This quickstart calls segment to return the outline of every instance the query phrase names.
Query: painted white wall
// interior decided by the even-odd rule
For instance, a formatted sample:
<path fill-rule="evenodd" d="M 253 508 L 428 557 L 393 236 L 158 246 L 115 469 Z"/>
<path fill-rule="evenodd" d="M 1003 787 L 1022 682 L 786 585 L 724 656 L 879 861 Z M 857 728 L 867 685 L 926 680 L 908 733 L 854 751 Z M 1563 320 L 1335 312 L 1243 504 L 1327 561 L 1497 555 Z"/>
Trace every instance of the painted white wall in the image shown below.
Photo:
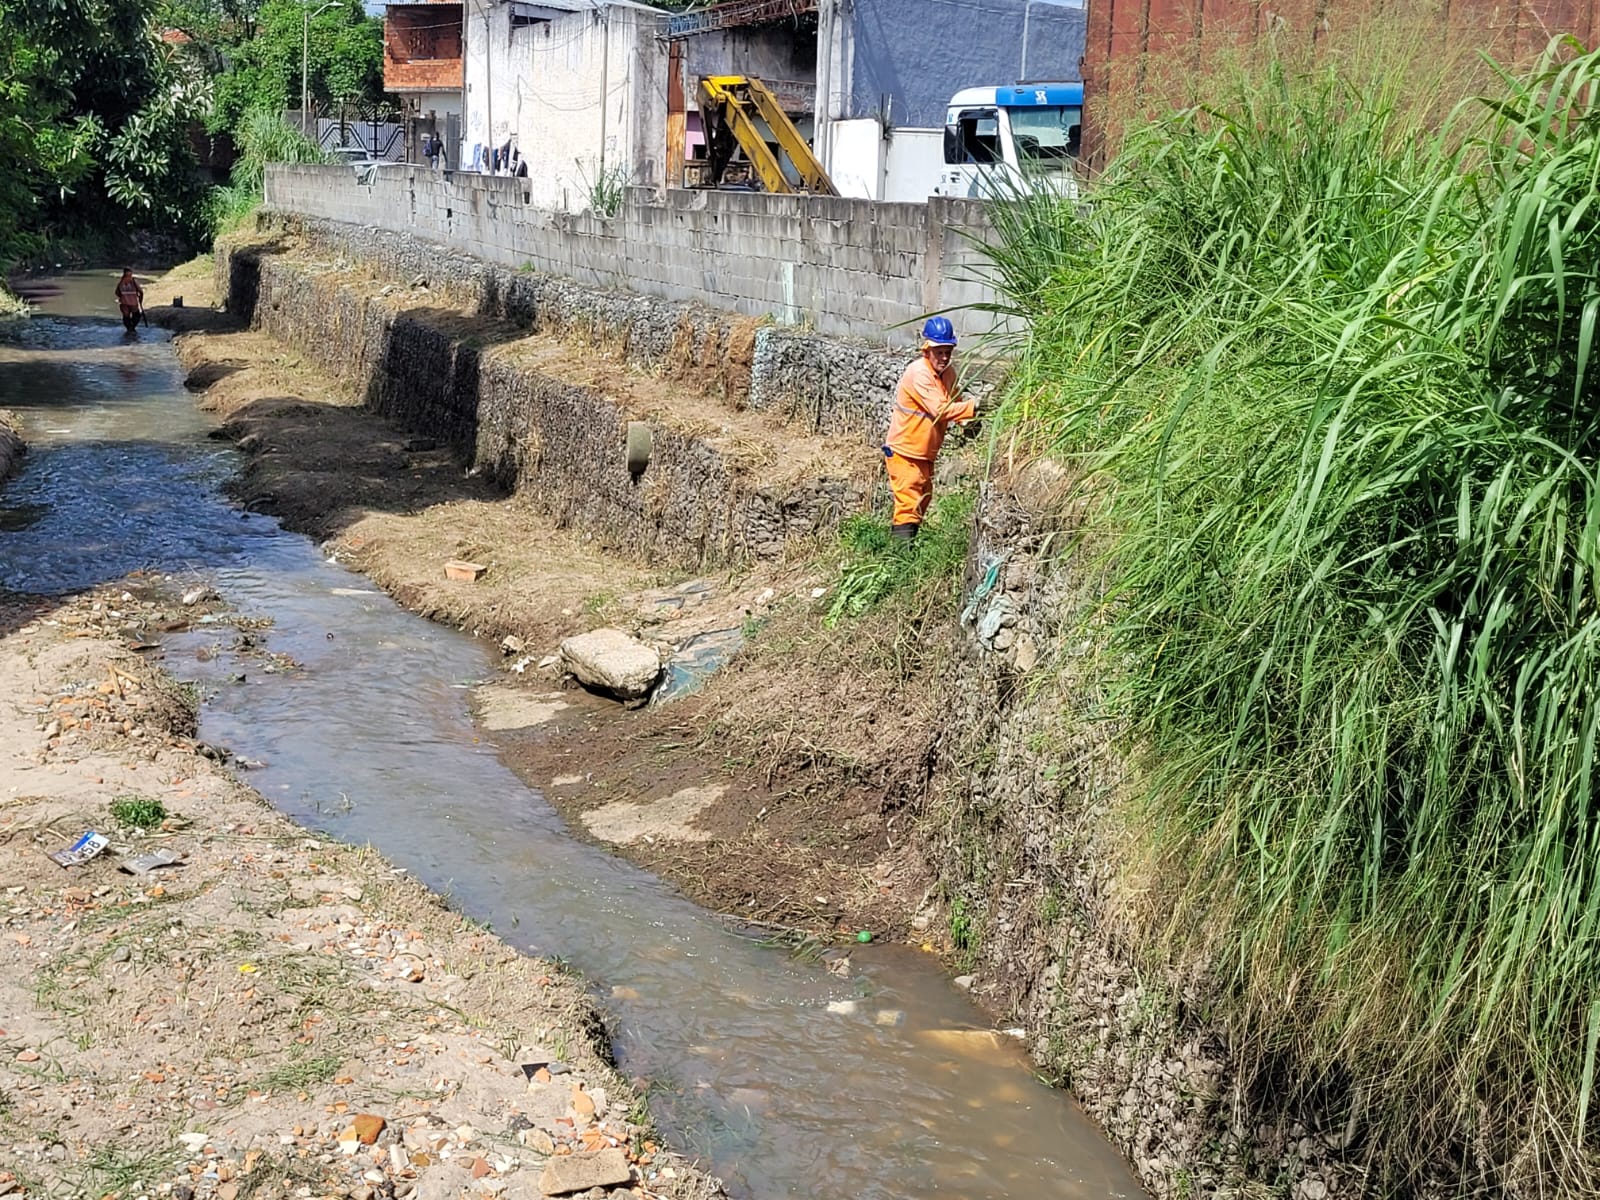
<path fill-rule="evenodd" d="M 924 202 L 933 194 L 943 165 L 943 131 L 907 127 L 884 131 L 875 119 L 850 119 L 831 122 L 831 162 L 827 168 L 836 187 L 842 196 L 888 202 Z"/>
<path fill-rule="evenodd" d="M 448 91 L 432 92 L 408 92 L 405 97 L 416 104 L 417 115 L 426 117 L 431 110 L 441 122 L 449 115 L 453 114 L 459 117 L 463 111 L 461 91 L 452 89 Z"/>
<path fill-rule="evenodd" d="M 467 22 L 465 143 L 462 162 L 470 165 L 475 147 L 502 145 L 512 137 L 527 165 L 531 203 L 540 207 L 578 211 L 586 207 L 591 184 L 603 171 L 622 170 L 626 184 L 661 186 L 664 154 L 666 51 L 659 39 L 667 14 L 633 4 L 608 4 L 513 30 L 508 5 L 469 0 Z"/>
<path fill-rule="evenodd" d="M 853 198 L 878 200 L 883 186 L 884 144 L 881 128 L 875 119 L 855 119 L 831 122 L 831 143 L 832 161 L 827 164 L 828 173 L 840 195 Z"/>
<path fill-rule="evenodd" d="M 893 128 L 885 144 L 884 188 L 878 199 L 888 202 L 925 202 L 933 193 L 943 167 L 943 129 Z"/>
<path fill-rule="evenodd" d="M 504 39 L 508 18 L 503 9 L 496 15 L 489 0 L 464 0 L 463 25 L 464 88 L 463 99 L 462 142 L 457 160 L 465 170 L 472 159 L 474 146 L 491 144 L 491 131 L 488 127 L 489 120 L 487 79 L 488 49 L 491 40 Z M 501 119 L 495 132 L 503 134 L 506 130 Z M 499 39 L 494 39 L 498 25 Z"/>

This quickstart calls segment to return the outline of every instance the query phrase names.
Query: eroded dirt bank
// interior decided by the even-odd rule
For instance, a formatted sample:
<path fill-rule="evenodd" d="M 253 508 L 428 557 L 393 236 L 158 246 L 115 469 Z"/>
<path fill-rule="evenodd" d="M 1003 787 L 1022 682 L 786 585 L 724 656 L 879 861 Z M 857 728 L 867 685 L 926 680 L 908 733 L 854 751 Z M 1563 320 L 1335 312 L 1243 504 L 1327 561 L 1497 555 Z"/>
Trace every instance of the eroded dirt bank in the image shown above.
<path fill-rule="evenodd" d="M 0 484 L 17 468 L 25 447 L 17 427 L 17 422 L 14 415 L 4 410 L 0 410 Z"/>
<path fill-rule="evenodd" d="M 172 580 L 144 577 L 66 601 L 0 597 L 0 848 L 0 1193 L 235 1200 L 245 1196 L 349 1197 L 540 1196 L 554 1186 L 604 1181 L 600 1195 L 712 1197 L 715 1184 L 659 1147 L 636 1121 L 645 1110 L 633 1088 L 605 1061 L 606 1033 L 582 985 L 554 964 L 517 954 L 374 854 L 315 837 L 279 815 L 215 761 L 223 755 L 194 741 L 194 700 L 135 646 L 196 616 Z M 111 848 L 84 864 L 65 869 L 47 856 L 91 829 L 109 835 Z M 118 869 L 137 856 L 165 850 L 179 861 L 142 876 Z"/>

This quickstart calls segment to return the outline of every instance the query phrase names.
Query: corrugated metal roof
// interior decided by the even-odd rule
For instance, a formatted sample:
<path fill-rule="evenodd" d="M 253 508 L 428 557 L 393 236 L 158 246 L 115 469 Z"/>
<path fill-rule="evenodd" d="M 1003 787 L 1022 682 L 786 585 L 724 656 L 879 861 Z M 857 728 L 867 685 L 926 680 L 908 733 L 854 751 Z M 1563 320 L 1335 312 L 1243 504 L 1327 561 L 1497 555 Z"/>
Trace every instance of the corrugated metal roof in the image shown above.
<path fill-rule="evenodd" d="M 683 38 L 714 30 L 775 23 L 817 11 L 817 0 L 732 0 L 728 2 L 674 15 L 669 21 L 668 39 Z"/>

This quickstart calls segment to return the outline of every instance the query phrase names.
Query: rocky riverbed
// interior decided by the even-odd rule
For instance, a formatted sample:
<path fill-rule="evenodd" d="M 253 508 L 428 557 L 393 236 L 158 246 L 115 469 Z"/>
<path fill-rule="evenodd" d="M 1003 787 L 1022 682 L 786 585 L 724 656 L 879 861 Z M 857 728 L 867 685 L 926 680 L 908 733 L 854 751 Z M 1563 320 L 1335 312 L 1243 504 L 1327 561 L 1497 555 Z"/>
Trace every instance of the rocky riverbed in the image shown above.
<path fill-rule="evenodd" d="M 717 1184 L 658 1144 L 636 1089 L 609 1065 L 606 1032 L 582 984 L 556 964 L 518 954 L 368 849 L 338 845 L 292 824 L 231 773 L 251 766 L 194 739 L 195 696 L 160 670 L 158 636 L 204 623 L 234 645 L 253 637 L 253 625 L 178 579 L 141 576 L 67 600 L 5 596 L 0 606 L 0 854 L 0 1195 L 164 1196 L 180 1200 L 235 1200 L 247 1196 L 376 1200 L 468 1196 L 715 1197 Z M 95 831 L 110 843 L 88 862 L 64 867 L 50 857 Z M 141 859 L 170 861 L 140 874 Z M 264 672 L 285 666 L 264 656 Z"/>

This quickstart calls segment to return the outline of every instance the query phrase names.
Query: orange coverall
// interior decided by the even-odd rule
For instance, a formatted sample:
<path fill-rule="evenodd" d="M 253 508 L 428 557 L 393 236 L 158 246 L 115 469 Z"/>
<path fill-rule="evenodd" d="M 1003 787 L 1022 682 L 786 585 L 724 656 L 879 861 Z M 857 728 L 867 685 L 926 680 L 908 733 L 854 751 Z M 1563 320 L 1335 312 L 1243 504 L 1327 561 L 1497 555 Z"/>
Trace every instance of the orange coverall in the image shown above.
<path fill-rule="evenodd" d="M 120 277 L 115 290 L 121 311 L 126 314 L 136 311 L 142 303 L 143 291 L 132 276 Z"/>
<path fill-rule="evenodd" d="M 971 420 L 975 415 L 975 405 L 957 396 L 954 366 L 937 373 L 924 354 L 908 366 L 898 383 L 890 425 L 883 450 L 895 502 L 892 522 L 896 525 L 920 525 L 931 498 L 934 462 L 942 446 L 950 423 Z"/>

